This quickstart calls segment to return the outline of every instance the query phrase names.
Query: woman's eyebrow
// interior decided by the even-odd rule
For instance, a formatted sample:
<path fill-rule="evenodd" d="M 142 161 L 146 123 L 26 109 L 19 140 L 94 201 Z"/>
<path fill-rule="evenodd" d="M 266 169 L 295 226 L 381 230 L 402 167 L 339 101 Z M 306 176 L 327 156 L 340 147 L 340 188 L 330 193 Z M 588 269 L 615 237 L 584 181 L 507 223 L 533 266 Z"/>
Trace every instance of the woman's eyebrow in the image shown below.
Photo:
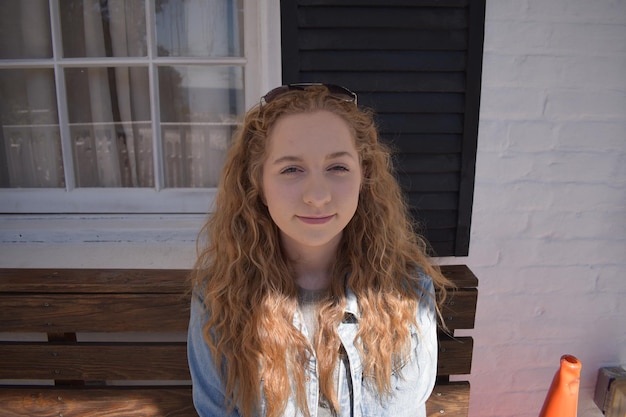
<path fill-rule="evenodd" d="M 278 158 L 271 163 L 276 164 L 281 164 L 287 162 L 301 162 L 305 159 L 303 157 L 297 156 L 286 155 Z M 348 157 L 352 159 L 355 159 L 352 153 L 345 151 L 338 151 L 327 155 L 324 160 L 329 160 L 336 159 L 344 157 Z"/>
<path fill-rule="evenodd" d="M 355 159 L 352 153 L 351 153 L 347 151 L 341 151 L 339 152 L 335 152 L 328 155 L 327 155 L 325 159 L 329 160 L 330 159 L 337 159 L 343 157 L 348 157 L 352 159 Z"/>

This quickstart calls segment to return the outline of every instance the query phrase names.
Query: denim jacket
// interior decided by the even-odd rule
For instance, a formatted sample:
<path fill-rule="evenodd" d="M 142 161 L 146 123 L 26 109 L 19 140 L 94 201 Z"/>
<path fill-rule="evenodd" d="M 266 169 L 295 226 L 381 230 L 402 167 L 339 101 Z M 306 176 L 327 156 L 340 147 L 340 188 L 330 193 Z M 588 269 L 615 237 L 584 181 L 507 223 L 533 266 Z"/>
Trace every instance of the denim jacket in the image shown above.
<path fill-rule="evenodd" d="M 423 297 L 417 312 L 417 321 L 419 328 L 411 328 L 411 356 L 403 366 L 400 375 L 392 375 L 392 397 L 380 400 L 376 388 L 371 386 L 363 376 L 361 358 L 354 341 L 358 330 L 360 314 L 355 294 L 348 288 L 346 292 L 347 301 L 345 311 L 345 318 L 337 330 L 347 357 L 347 362 L 339 361 L 340 384 L 337 388 L 337 396 L 340 406 L 338 415 L 348 417 L 426 417 L 425 404 L 434 386 L 437 364 L 437 321 L 432 299 Z M 201 417 L 240 417 L 237 409 L 228 415 L 225 405 L 224 389 L 210 351 L 203 338 L 203 325 L 208 317 L 201 298 L 195 293 L 192 298 L 190 322 L 188 334 L 188 359 L 192 378 L 194 406 Z M 317 417 L 318 398 L 319 390 L 316 359 L 313 355 L 307 368 L 306 389 L 311 417 Z M 302 417 L 296 405 L 295 396 L 291 396 L 283 416 Z M 431 278 L 420 273 L 422 289 L 432 294 L 434 290 Z M 297 312 L 294 317 L 294 325 L 306 334 L 307 330 L 302 321 L 300 316 Z M 260 404 L 263 416 L 264 404 Z"/>

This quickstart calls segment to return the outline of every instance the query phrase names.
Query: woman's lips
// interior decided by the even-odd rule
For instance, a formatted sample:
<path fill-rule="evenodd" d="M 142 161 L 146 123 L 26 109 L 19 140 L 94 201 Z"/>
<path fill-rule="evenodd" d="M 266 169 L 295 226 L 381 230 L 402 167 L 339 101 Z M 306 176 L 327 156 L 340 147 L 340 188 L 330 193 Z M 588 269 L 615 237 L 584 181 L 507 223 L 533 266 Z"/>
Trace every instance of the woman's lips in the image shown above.
<path fill-rule="evenodd" d="M 334 216 L 335 215 L 331 215 L 327 216 L 310 217 L 302 216 L 297 216 L 301 221 L 307 224 L 317 225 L 318 224 L 324 224 L 330 221 Z"/>

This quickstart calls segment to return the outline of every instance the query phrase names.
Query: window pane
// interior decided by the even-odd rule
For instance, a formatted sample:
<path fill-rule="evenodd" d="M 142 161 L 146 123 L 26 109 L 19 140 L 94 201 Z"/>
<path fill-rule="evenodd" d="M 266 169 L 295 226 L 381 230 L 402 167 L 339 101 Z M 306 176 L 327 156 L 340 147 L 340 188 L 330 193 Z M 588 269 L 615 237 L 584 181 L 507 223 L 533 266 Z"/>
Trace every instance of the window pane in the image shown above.
<path fill-rule="evenodd" d="M 166 187 L 215 187 L 217 183 L 230 137 L 237 124 L 237 116 L 244 111 L 243 83 L 243 68 L 226 66 L 216 67 L 182 66 L 180 67 L 159 67 L 159 83 Z"/>
<path fill-rule="evenodd" d="M 48 0 L 36 0 L 26 1 L 13 0 L 0 2 L 0 59 L 52 58 L 52 53 L 50 23 L 50 16 L 48 6 Z"/>
<path fill-rule="evenodd" d="M 146 21 L 144 0 L 63 0 L 59 2 L 63 45 L 63 52 L 65 57 L 120 57 L 147 56 L 146 31 Z"/>
<path fill-rule="evenodd" d="M 0 86 L 1 118 L 2 128 L 0 132 L 0 187 L 64 187 L 63 164 L 62 162 L 53 69 L 5 69 L 0 71 Z"/>
<path fill-rule="evenodd" d="M 214 57 L 243 56 L 243 0 L 156 0 L 156 21 L 158 56 Z"/>
<path fill-rule="evenodd" d="M 65 68 L 71 140 L 75 169 L 77 187 L 154 187 L 153 151 L 148 76 L 148 70 L 144 67 L 110 67 L 108 68 Z"/>

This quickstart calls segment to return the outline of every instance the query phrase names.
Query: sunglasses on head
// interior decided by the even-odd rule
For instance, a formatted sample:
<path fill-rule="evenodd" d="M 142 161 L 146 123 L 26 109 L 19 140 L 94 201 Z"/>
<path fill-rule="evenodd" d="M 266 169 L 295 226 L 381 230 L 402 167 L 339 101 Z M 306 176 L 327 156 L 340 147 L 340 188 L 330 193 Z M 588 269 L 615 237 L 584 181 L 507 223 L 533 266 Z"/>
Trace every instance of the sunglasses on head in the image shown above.
<path fill-rule="evenodd" d="M 290 91 L 303 91 L 312 86 L 323 86 L 327 88 L 331 97 L 341 100 L 351 102 L 357 105 L 357 94 L 344 87 L 332 84 L 316 83 L 296 83 L 294 84 L 283 85 L 273 89 L 263 96 L 260 101 L 261 107 L 272 102 L 273 100 Z"/>

